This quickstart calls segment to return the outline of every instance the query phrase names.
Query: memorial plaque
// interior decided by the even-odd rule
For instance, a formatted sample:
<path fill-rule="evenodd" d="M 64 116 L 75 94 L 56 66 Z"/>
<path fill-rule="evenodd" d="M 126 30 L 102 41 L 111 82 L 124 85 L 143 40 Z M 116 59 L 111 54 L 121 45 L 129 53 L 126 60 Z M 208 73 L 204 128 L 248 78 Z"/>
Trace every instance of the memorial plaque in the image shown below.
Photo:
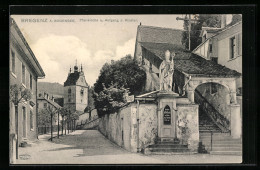
<path fill-rule="evenodd" d="M 171 110 L 169 106 L 167 105 L 164 109 L 163 114 L 163 118 L 165 126 L 166 125 L 170 125 L 171 123 Z"/>

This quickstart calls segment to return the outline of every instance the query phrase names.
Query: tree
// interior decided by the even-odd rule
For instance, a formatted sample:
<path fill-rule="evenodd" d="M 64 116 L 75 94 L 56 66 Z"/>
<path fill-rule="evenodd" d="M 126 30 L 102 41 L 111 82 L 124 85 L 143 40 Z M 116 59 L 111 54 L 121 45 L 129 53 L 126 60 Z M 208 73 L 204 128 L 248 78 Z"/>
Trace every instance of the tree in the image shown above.
<path fill-rule="evenodd" d="M 103 83 L 107 89 L 111 84 L 116 85 L 119 87 L 129 88 L 130 94 L 139 94 L 142 92 L 144 84 L 145 84 L 146 74 L 143 68 L 139 67 L 137 61 L 132 58 L 131 55 L 128 55 L 117 61 L 112 62 L 111 64 L 107 63 L 105 63 L 101 69 L 98 79 L 94 85 L 94 92 L 97 93 L 101 92 L 104 88 Z"/>
<path fill-rule="evenodd" d="M 17 137 L 16 144 L 16 159 L 18 159 L 18 152 L 19 138 L 18 129 L 18 115 L 19 117 L 18 111 L 18 107 L 20 103 L 23 103 L 29 101 L 31 99 L 32 95 L 31 91 L 23 86 L 24 85 L 19 85 L 15 84 L 10 86 L 10 99 L 13 104 L 14 104 L 15 108 L 15 129 Z"/>
<path fill-rule="evenodd" d="M 62 134 L 63 136 L 64 122 L 64 117 L 67 116 L 68 112 L 69 111 L 65 108 L 61 108 L 59 111 L 60 115 L 61 114 L 62 119 L 61 123 L 62 121 Z"/>
<path fill-rule="evenodd" d="M 49 105 L 44 109 L 48 112 L 46 113 L 49 113 L 50 117 L 51 133 L 51 137 L 50 139 L 52 142 L 53 136 L 53 121 L 55 118 L 57 111 L 58 113 L 58 109 L 56 109 L 56 108 Z"/>
<path fill-rule="evenodd" d="M 45 128 L 45 134 L 46 132 L 46 127 L 48 126 L 50 126 L 51 121 L 51 117 L 49 113 L 46 109 L 41 109 L 39 112 L 38 119 L 38 121 L 37 119 L 39 125 L 42 126 L 44 126 Z"/>
<path fill-rule="evenodd" d="M 125 105 L 126 101 L 125 96 L 129 94 L 133 94 L 136 95 L 141 93 L 143 89 L 145 82 L 146 78 L 146 74 L 144 70 L 138 65 L 137 61 L 133 59 L 130 55 L 128 55 L 117 61 L 112 62 L 111 64 L 107 63 L 104 64 L 100 72 L 98 79 L 94 85 L 94 104 L 99 116 L 106 114 L 112 113 L 116 111 L 121 107 Z"/>
<path fill-rule="evenodd" d="M 79 114 L 76 110 L 74 113 L 72 113 L 70 117 L 71 117 L 72 125 L 72 130 L 75 131 L 76 127 L 76 120 L 80 119 L 79 118 Z"/>

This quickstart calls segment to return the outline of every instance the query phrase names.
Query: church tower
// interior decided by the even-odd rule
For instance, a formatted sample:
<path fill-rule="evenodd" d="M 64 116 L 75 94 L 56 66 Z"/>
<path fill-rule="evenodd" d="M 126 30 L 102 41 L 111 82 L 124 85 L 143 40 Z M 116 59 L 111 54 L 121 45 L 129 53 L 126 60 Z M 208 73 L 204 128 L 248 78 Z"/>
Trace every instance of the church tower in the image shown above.
<path fill-rule="evenodd" d="M 80 71 L 76 63 L 74 67 L 74 72 L 72 72 L 71 67 L 67 78 L 67 79 L 64 83 L 64 107 L 70 110 L 72 113 L 76 111 L 84 112 L 84 110 L 88 105 L 88 89 L 89 87 L 86 81 L 83 70 L 82 65 L 81 66 Z"/>

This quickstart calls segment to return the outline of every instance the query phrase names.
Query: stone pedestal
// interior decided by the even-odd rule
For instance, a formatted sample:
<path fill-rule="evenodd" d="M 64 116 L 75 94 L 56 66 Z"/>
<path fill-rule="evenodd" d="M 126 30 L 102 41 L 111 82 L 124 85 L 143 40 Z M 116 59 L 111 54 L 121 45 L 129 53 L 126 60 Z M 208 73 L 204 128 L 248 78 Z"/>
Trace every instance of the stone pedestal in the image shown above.
<path fill-rule="evenodd" d="M 164 140 L 174 140 L 174 139 L 176 136 L 176 114 L 177 116 L 176 107 L 176 97 L 180 96 L 179 95 L 179 94 L 172 92 L 160 92 L 157 94 L 158 106 L 158 135 L 159 139 Z"/>
<path fill-rule="evenodd" d="M 238 104 L 232 104 L 230 105 L 230 109 L 231 115 L 230 113 L 231 119 L 230 118 L 231 122 L 230 128 L 231 132 L 232 139 L 233 138 L 240 138 L 242 133 L 242 125 L 240 113 L 240 105 Z"/>

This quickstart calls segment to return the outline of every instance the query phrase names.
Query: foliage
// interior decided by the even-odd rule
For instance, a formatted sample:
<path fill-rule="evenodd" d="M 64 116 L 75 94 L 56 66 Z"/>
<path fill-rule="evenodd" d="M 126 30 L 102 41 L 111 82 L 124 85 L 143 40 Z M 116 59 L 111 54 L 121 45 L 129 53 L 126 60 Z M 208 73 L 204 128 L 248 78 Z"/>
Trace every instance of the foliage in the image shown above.
<path fill-rule="evenodd" d="M 191 51 L 197 47 L 201 42 L 201 38 L 199 36 L 203 27 L 212 27 L 219 28 L 221 25 L 221 15 L 211 14 L 200 14 L 198 17 L 198 21 L 194 22 L 191 23 L 191 30 L 190 34 L 191 42 Z M 183 25 L 185 32 L 183 32 L 182 38 L 182 42 L 188 50 L 189 43 L 188 40 L 188 22 L 189 21 L 185 20 Z M 188 19 L 187 15 L 184 19 Z"/>
<path fill-rule="evenodd" d="M 84 110 L 84 112 L 88 112 L 86 113 L 90 112 L 95 108 L 94 103 L 94 97 L 93 99 L 94 91 L 94 87 L 93 86 L 89 88 L 88 91 L 88 105 Z"/>
<path fill-rule="evenodd" d="M 51 118 L 51 117 L 49 113 L 46 109 L 41 109 L 38 116 L 38 124 L 41 126 L 50 126 Z"/>
<path fill-rule="evenodd" d="M 126 104 L 126 100 L 125 96 L 131 94 L 141 94 L 146 78 L 146 74 L 144 70 L 138 66 L 138 63 L 129 55 L 128 55 L 119 60 L 111 62 L 111 64 L 107 63 L 104 64 L 100 72 L 98 79 L 94 85 L 94 96 L 93 94 L 95 108 L 97 109 L 99 117 L 103 115 L 116 112 L 118 109 Z"/>
<path fill-rule="evenodd" d="M 56 120 L 56 114 L 59 110 L 53 107 L 49 106 L 48 107 L 41 109 L 38 116 L 38 121 L 39 125 L 51 125 L 51 121 L 52 122 Z M 51 119 L 52 116 L 52 121 Z"/>
<path fill-rule="evenodd" d="M 19 105 L 17 104 L 25 101 L 29 101 L 31 99 L 32 95 L 31 91 L 23 86 L 21 85 L 19 86 L 16 84 L 10 86 L 10 99 L 14 104 Z"/>
<path fill-rule="evenodd" d="M 239 14 L 234 14 L 232 17 L 232 21 L 227 25 L 230 26 L 231 26 L 235 24 L 240 21 L 242 21 L 242 16 Z"/>
<path fill-rule="evenodd" d="M 146 76 L 146 74 L 144 70 L 140 67 L 138 65 L 137 61 L 132 59 L 131 55 L 128 55 L 117 61 L 115 61 L 110 64 L 108 63 L 104 64 L 100 72 L 98 79 L 94 85 L 94 91 L 95 93 L 99 93 L 104 90 L 104 88 L 103 84 L 104 84 L 106 88 L 107 88 L 113 84 L 119 87 L 129 88 L 130 93 L 133 94 L 139 94 L 142 90 L 145 82 Z"/>
<path fill-rule="evenodd" d="M 118 88 L 113 85 L 107 88 L 106 88 L 104 84 L 104 90 L 99 93 L 95 93 L 94 95 L 95 101 L 95 105 L 97 109 L 99 117 L 105 114 L 113 113 L 126 104 L 126 100 L 125 96 L 129 93 L 128 89 L 122 88 L 124 87 Z"/>
<path fill-rule="evenodd" d="M 61 116 L 64 117 L 68 115 L 68 110 L 65 108 L 63 107 L 58 110 Z"/>

